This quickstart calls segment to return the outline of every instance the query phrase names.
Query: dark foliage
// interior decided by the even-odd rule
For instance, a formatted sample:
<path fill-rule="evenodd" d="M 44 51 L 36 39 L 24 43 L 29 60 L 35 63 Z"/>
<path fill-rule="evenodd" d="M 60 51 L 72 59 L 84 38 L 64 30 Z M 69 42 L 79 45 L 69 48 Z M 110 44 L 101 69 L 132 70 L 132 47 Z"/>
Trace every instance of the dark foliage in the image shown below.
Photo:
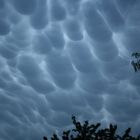
<path fill-rule="evenodd" d="M 136 52 L 137 53 L 132 53 L 132 58 L 133 56 L 136 60 L 135 61 L 131 61 L 131 63 L 135 71 L 136 72 L 140 71 L 140 53 Z"/>
<path fill-rule="evenodd" d="M 100 123 L 94 124 L 89 124 L 89 122 L 87 121 L 83 122 L 85 123 L 83 124 L 78 121 L 77 121 L 75 116 L 72 116 L 72 120 L 74 125 L 74 129 L 65 131 L 63 131 L 62 140 L 140 140 L 140 134 L 138 137 L 134 137 L 130 135 L 131 128 L 129 128 L 125 131 L 124 135 L 120 136 L 117 133 L 116 135 L 117 125 L 113 125 L 111 123 L 109 127 L 110 128 L 100 129 L 99 128 L 101 124 Z M 54 135 L 51 138 L 51 140 L 60 140 L 56 134 L 52 134 Z M 44 140 L 48 140 L 47 137 L 43 137 Z M 72 131 L 76 134 L 74 135 L 71 134 Z"/>

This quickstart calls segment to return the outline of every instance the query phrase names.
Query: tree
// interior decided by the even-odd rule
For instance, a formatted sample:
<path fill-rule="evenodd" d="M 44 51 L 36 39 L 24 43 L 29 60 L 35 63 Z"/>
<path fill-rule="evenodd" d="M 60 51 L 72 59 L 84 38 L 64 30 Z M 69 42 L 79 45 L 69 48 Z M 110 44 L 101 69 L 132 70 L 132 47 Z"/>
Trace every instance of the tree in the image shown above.
<path fill-rule="evenodd" d="M 94 124 L 89 124 L 88 120 L 87 122 L 86 120 L 83 125 L 81 122 L 77 121 L 75 116 L 72 116 L 73 123 L 74 125 L 74 129 L 70 130 L 63 131 L 62 140 L 140 140 L 140 135 L 139 135 L 136 137 L 131 136 L 130 134 L 131 128 L 126 129 L 125 133 L 121 136 L 120 137 L 117 133 L 116 135 L 117 125 L 110 124 L 109 128 L 99 129 L 100 125 L 101 125 L 100 123 Z M 51 136 L 51 140 L 60 140 L 58 136 L 56 134 L 53 134 L 52 138 Z M 44 136 L 43 138 L 44 140 L 48 140 L 47 137 Z M 72 131 L 75 132 L 75 135 L 72 135 L 71 133 Z"/>
<path fill-rule="evenodd" d="M 136 60 L 135 61 L 131 61 L 131 63 L 136 73 L 137 72 L 140 70 L 140 53 L 136 52 L 134 53 L 132 53 L 132 58 L 133 56 Z"/>

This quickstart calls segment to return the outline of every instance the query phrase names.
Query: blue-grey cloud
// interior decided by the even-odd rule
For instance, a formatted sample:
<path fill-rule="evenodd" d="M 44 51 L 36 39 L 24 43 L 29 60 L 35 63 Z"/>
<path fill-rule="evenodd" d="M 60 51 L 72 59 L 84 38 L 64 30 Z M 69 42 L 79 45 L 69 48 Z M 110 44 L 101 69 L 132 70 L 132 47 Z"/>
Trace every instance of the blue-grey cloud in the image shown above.
<path fill-rule="evenodd" d="M 100 15 L 96 9 L 96 8 L 93 2 L 86 2 L 83 6 L 84 22 L 85 28 L 87 32 L 87 33 L 94 41 L 101 42 L 109 41 L 111 39 L 112 35 L 112 33 L 102 16 Z"/>
<path fill-rule="evenodd" d="M 22 139 L 30 140 L 32 139 L 37 140 L 41 139 L 45 135 L 49 136 L 56 131 L 59 135 L 64 127 L 69 128 L 71 125 L 71 114 L 75 115 L 81 120 L 88 120 L 91 122 L 102 122 L 104 128 L 109 122 L 117 123 L 119 128 L 118 131 L 121 132 L 128 127 L 133 127 L 132 133 L 137 135 L 140 131 L 139 127 L 140 121 L 139 119 L 140 115 L 140 74 L 134 72 L 133 68 L 130 63 L 131 59 L 131 52 L 140 51 L 140 43 L 139 39 L 140 33 L 140 19 L 139 12 L 140 2 L 136 0 L 117 0 L 104 2 L 103 0 L 94 1 L 88 0 L 0 0 L 0 111 L 0 140 L 5 140 L 9 139 L 14 140 Z"/>
<path fill-rule="evenodd" d="M 29 15 L 33 13 L 35 10 L 37 6 L 37 0 L 29 0 L 31 1 L 26 0 L 22 1 L 23 0 L 13 0 L 13 4 L 16 10 L 20 13 L 25 15 Z"/>
<path fill-rule="evenodd" d="M 5 5 L 5 1 L 4 0 L 0 0 L 0 9 L 3 9 Z"/>
<path fill-rule="evenodd" d="M 64 23 L 64 27 L 67 35 L 70 39 L 74 41 L 81 40 L 83 39 L 83 36 L 81 26 L 79 22 L 74 19 L 70 19 L 68 20 Z"/>
<path fill-rule="evenodd" d="M 75 85 L 74 84 L 74 83 L 76 79 L 76 75 L 73 67 L 71 63 L 69 58 L 68 57 L 63 55 L 64 54 L 57 54 L 53 53 L 49 55 L 46 59 L 47 69 L 48 69 L 50 74 L 54 80 L 55 83 L 62 88 L 70 88 Z"/>
<path fill-rule="evenodd" d="M 31 16 L 30 21 L 32 26 L 36 29 L 43 29 L 48 23 L 48 8 L 46 0 L 40 0 L 42 1 L 38 1 L 38 3 L 37 7 L 35 11 Z"/>
<path fill-rule="evenodd" d="M 0 22 L 0 35 L 7 35 L 10 31 L 10 25 L 3 19 L 1 19 Z"/>
<path fill-rule="evenodd" d="M 58 1 L 60 0 L 54 0 L 50 1 L 50 7 L 51 15 L 51 19 L 55 21 L 60 21 L 65 19 L 67 15 L 66 12 L 65 8 L 64 7 L 61 3 L 61 2 Z"/>
<path fill-rule="evenodd" d="M 93 49 L 98 58 L 103 61 L 112 61 L 117 57 L 119 52 L 117 47 L 116 46 L 116 45 L 113 40 L 108 41 L 110 42 L 102 43 L 98 43 L 94 44 L 93 42 Z"/>
<path fill-rule="evenodd" d="M 46 35 L 49 39 L 51 43 L 55 49 L 63 49 L 65 44 L 65 40 L 64 37 L 62 29 L 61 31 L 61 26 L 60 26 L 56 24 L 52 24 L 51 27 L 48 28 L 46 32 Z"/>
<path fill-rule="evenodd" d="M 89 45 L 87 43 L 83 42 L 78 43 L 76 42 L 69 42 L 68 45 L 68 47 L 72 61 L 74 65 L 77 70 L 84 73 L 97 72 L 98 70 L 97 66 L 96 68 L 96 63 L 94 59 L 95 59 L 92 55 L 92 54 L 89 49 Z"/>
<path fill-rule="evenodd" d="M 117 31 L 119 31 L 123 29 L 125 22 L 122 15 L 121 14 L 115 2 L 110 0 L 105 3 L 102 1 L 100 2 L 99 0 L 99 6 L 98 4 L 101 13 L 104 17 L 106 21 L 109 25 L 112 30 L 116 32 Z"/>
<path fill-rule="evenodd" d="M 37 52 L 37 53 L 46 55 L 47 54 L 51 51 L 52 47 L 52 45 L 50 41 L 46 35 L 40 34 L 42 35 L 38 35 L 35 37 L 33 38 L 35 39 L 33 47 L 35 52 Z"/>

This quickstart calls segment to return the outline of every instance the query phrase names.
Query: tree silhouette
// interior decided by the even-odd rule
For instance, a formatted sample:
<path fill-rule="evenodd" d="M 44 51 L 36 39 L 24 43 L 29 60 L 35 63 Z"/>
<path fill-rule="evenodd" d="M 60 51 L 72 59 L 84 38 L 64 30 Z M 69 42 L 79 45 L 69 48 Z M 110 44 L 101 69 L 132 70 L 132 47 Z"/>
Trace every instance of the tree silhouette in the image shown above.
<path fill-rule="evenodd" d="M 72 120 L 74 125 L 74 129 L 71 130 L 63 131 L 62 138 L 62 140 L 140 140 L 140 135 L 139 135 L 136 137 L 131 136 L 130 134 L 131 128 L 126 129 L 125 133 L 121 136 L 120 137 L 117 133 L 116 135 L 117 125 L 110 124 L 109 128 L 99 129 L 100 125 L 101 125 L 100 123 L 94 124 L 89 124 L 88 120 L 87 122 L 86 120 L 83 125 L 81 122 L 77 121 L 75 116 L 72 116 Z M 52 138 L 51 136 L 51 140 L 60 140 L 58 136 L 56 134 L 53 134 Z M 44 140 L 48 140 L 48 138 L 44 136 L 43 138 Z M 71 134 L 72 130 L 75 134 L 76 135 Z"/>
<path fill-rule="evenodd" d="M 131 61 L 131 63 L 136 73 L 137 72 L 140 70 L 140 53 L 136 52 L 134 53 L 132 53 L 132 58 L 133 56 L 136 60 L 135 61 Z"/>

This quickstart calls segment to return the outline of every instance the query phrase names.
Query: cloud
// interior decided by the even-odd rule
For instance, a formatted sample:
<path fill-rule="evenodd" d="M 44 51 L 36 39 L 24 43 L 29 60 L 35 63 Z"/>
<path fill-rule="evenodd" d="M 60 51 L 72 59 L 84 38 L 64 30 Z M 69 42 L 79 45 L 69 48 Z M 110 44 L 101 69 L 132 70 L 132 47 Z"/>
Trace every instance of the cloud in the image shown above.
<path fill-rule="evenodd" d="M 105 42 L 110 40 L 112 36 L 112 33 L 108 26 L 105 22 L 103 18 L 97 11 L 95 8 L 94 3 L 90 2 L 86 2 L 83 6 L 84 21 L 85 29 L 90 38 L 94 40 L 94 41 L 101 42 Z"/>
<path fill-rule="evenodd" d="M 138 49 L 139 51 L 140 39 L 139 41 L 138 37 L 140 33 L 140 30 L 138 29 L 136 28 L 138 27 L 128 27 L 130 28 L 126 28 L 126 31 L 125 29 L 123 40 L 122 38 L 124 45 L 125 43 L 126 49 L 127 49 L 133 52 L 137 51 Z M 133 47 L 134 46 L 136 47 Z"/>
<path fill-rule="evenodd" d="M 82 30 L 79 22 L 74 19 L 70 19 L 65 22 L 64 23 L 64 27 L 67 35 L 71 40 L 76 41 L 84 39 L 83 38 Z"/>
<path fill-rule="evenodd" d="M 103 15 L 105 20 L 106 20 L 109 25 L 112 31 L 113 30 L 114 32 L 121 31 L 119 30 L 123 29 L 125 22 L 123 18 L 123 17 L 119 11 L 118 7 L 117 6 L 114 1 L 109 0 L 109 2 L 108 0 L 105 4 L 103 1 L 99 2 L 99 6 L 98 6 L 102 15 Z"/>
<path fill-rule="evenodd" d="M 96 67 L 96 63 L 93 56 L 88 47 L 90 46 L 85 42 L 69 42 L 68 45 L 68 49 L 70 53 L 70 54 L 73 64 L 77 70 L 83 73 L 87 73 L 96 72 L 98 68 Z"/>
<path fill-rule="evenodd" d="M 33 13 L 35 10 L 37 6 L 37 0 L 29 0 L 31 1 L 26 0 L 22 1 L 23 0 L 13 0 L 13 5 L 17 11 L 21 14 L 25 15 L 29 15 Z"/>
<path fill-rule="evenodd" d="M 66 11 L 63 5 L 61 5 L 61 3 L 57 0 L 52 0 L 51 2 L 50 0 L 50 5 L 51 19 L 55 21 L 60 21 L 65 19 L 67 15 L 66 16 Z"/>
<path fill-rule="evenodd" d="M 10 26 L 6 21 L 1 19 L 0 22 L 0 35 L 5 35 L 9 33 L 10 31 Z"/>
<path fill-rule="evenodd" d="M 139 105 L 140 107 L 140 86 L 139 73 L 135 73 L 130 63 L 131 59 L 131 53 L 139 50 L 140 43 L 139 38 L 140 34 L 139 25 L 140 21 L 139 14 L 139 2 L 135 0 L 117 0 L 104 2 L 103 0 L 96 1 L 84 0 L 10 0 L 0 0 L 0 111 L 0 139 L 5 140 L 9 139 L 13 140 L 24 139 L 28 140 L 32 139 L 36 140 L 41 139 L 45 135 L 50 136 L 55 130 L 59 135 L 64 127 L 69 128 L 72 123 L 70 119 L 72 114 L 76 115 L 81 120 L 88 120 L 91 122 L 101 122 L 105 128 L 110 122 L 118 123 L 119 133 L 128 127 L 133 127 L 133 134 L 138 134 L 140 131 L 139 126 L 140 122 L 139 118 L 140 114 Z"/>
<path fill-rule="evenodd" d="M 50 52 L 52 48 L 52 45 L 50 41 L 46 35 L 40 34 L 42 35 L 38 35 L 35 37 L 33 38 L 35 39 L 33 47 L 34 47 L 34 51 L 37 53 L 46 55 L 46 54 Z"/>
<path fill-rule="evenodd" d="M 76 79 L 76 75 L 74 71 L 74 69 L 68 57 L 66 56 L 61 55 L 63 54 L 57 54 L 53 53 L 49 55 L 46 59 L 47 68 L 55 83 L 57 85 L 60 87 L 65 89 L 66 88 L 70 88 L 75 85 L 74 84 L 74 83 Z"/>
<path fill-rule="evenodd" d="M 36 29 L 41 29 L 45 28 L 48 23 L 48 8 L 46 0 L 40 0 L 42 1 L 38 1 L 38 4 L 36 9 L 34 13 L 31 15 L 30 20 L 32 26 Z"/>
<path fill-rule="evenodd" d="M 64 40 L 63 30 L 60 28 L 62 27 L 56 24 L 52 24 L 52 26 L 51 27 L 47 29 L 46 34 L 46 35 L 50 41 L 52 45 L 55 49 L 63 49 L 65 44 L 65 38 Z"/>
<path fill-rule="evenodd" d="M 0 9 L 3 9 L 5 5 L 5 1 L 3 0 L 1 0 L 0 3 Z"/>

